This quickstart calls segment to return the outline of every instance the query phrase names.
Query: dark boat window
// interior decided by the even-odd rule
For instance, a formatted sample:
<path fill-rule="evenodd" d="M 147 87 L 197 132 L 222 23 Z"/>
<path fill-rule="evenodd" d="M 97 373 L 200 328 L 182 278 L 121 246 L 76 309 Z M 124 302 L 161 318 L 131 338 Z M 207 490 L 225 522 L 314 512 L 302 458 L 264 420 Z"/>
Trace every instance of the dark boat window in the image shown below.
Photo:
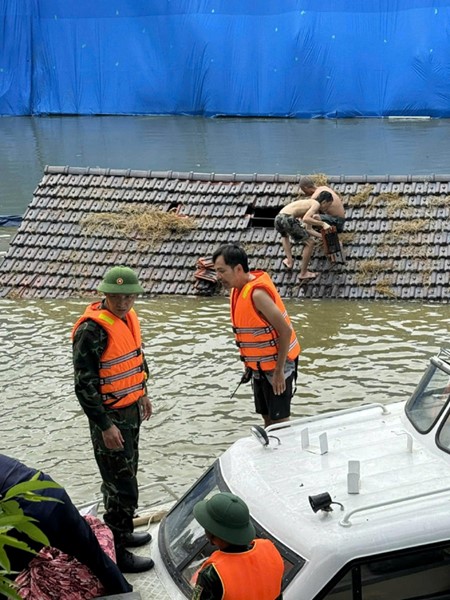
<path fill-rule="evenodd" d="M 206 558 L 217 548 L 210 545 L 204 534 L 203 528 L 198 524 L 193 515 L 193 507 L 199 501 L 208 498 L 221 491 L 229 491 L 221 476 L 217 461 L 212 468 L 195 484 L 175 506 L 162 521 L 159 532 L 159 548 L 165 565 L 174 581 L 187 596 L 191 595 L 197 572 Z M 264 537 L 274 542 L 283 558 L 285 566 L 283 581 L 283 587 L 287 586 L 306 561 L 286 547 L 279 541 L 270 536 L 257 522 L 253 521 L 256 531 L 257 537 Z"/>
<path fill-rule="evenodd" d="M 353 562 L 344 569 L 328 589 L 321 593 L 316 599 L 344 600 L 401 600 L 450 599 L 450 542 L 443 544 L 435 545 L 424 548 L 416 548 L 379 557 L 372 557 Z"/>
<path fill-rule="evenodd" d="M 445 419 L 440 426 L 436 437 L 436 441 L 438 446 L 445 451 L 450 453 L 450 414 L 447 414 Z"/>
<path fill-rule="evenodd" d="M 441 369 L 432 362 L 410 399 L 407 403 L 405 408 L 406 414 L 416 429 L 421 433 L 426 433 L 430 431 L 438 420 L 450 398 L 450 375 L 446 371 Z"/>

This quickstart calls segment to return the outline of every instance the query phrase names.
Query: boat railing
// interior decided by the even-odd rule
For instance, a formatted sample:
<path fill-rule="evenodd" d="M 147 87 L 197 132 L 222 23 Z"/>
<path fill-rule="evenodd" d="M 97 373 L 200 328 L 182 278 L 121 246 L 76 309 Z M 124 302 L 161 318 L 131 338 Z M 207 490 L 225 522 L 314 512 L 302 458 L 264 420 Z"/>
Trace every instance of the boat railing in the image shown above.
<path fill-rule="evenodd" d="M 387 407 L 381 403 L 369 403 L 371 404 L 358 405 L 358 406 L 327 413 L 323 413 L 290 421 L 283 422 L 270 425 L 266 428 L 267 432 L 280 429 L 299 426 L 316 421 L 334 417 L 337 415 L 341 415 L 352 414 L 370 409 L 381 408 L 382 414 L 386 415 L 390 413 Z"/>
<path fill-rule="evenodd" d="M 351 518 L 355 514 L 380 508 L 415 500 L 421 498 L 428 497 L 444 493 L 450 492 L 450 487 L 430 491 L 394 499 L 388 500 L 382 502 L 359 507 L 352 510 L 345 514 L 339 524 L 344 527 L 349 527 L 352 525 Z"/>
<path fill-rule="evenodd" d="M 139 487 L 139 494 L 145 490 L 159 487 L 164 489 L 169 495 L 177 501 L 179 500 L 179 496 L 171 490 L 169 486 L 163 482 L 153 482 Z M 91 500 L 80 505 L 77 505 L 78 510 L 82 510 L 96 504 L 100 503 L 102 500 L 102 498 L 95 498 Z"/>

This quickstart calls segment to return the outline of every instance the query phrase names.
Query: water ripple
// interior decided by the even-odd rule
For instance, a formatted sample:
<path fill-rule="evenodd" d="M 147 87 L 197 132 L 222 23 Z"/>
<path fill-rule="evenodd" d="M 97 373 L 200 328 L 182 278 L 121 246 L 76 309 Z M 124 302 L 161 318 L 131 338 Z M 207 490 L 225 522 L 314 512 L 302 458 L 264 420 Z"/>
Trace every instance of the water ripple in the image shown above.
<path fill-rule="evenodd" d="M 151 375 L 151 395 L 154 405 L 154 416 L 142 429 L 140 482 L 164 481 L 180 494 L 234 440 L 247 433 L 251 424 L 261 422 L 254 412 L 250 385 L 241 385 L 231 400 L 243 370 L 230 329 L 228 304 L 225 299 L 141 299 L 137 304 Z M 287 306 L 303 349 L 300 359 L 297 389 L 292 408 L 294 418 L 371 401 L 387 402 L 406 399 L 418 381 L 430 356 L 448 341 L 449 309 L 445 306 L 397 303 L 361 303 L 338 301 L 290 301 Z M 85 301 L 18 301 L 0 300 L 0 374 L 0 390 L 2 397 L 1 450 L 50 473 L 68 488 L 74 500 L 80 502 L 97 496 L 100 482 L 92 452 L 86 419 L 74 395 L 70 335 L 72 325 L 84 309 Z M 145 501 L 157 499 L 157 492 L 147 491 Z"/>

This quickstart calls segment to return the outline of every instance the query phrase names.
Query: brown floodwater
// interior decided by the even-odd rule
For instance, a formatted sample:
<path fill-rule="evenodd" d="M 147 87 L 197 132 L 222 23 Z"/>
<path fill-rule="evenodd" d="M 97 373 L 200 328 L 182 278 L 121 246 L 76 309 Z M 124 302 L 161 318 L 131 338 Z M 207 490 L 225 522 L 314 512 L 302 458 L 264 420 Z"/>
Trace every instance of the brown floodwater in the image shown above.
<path fill-rule="evenodd" d="M 136 307 L 140 316 L 151 374 L 151 394 L 156 414 L 143 426 L 141 439 L 140 484 L 162 481 L 179 493 L 186 489 L 233 440 L 249 433 L 250 426 L 261 421 L 254 413 L 250 386 L 242 385 L 234 397 L 230 398 L 241 376 L 241 366 L 230 329 L 228 303 L 225 298 L 162 298 L 138 299 Z M 298 385 L 292 408 L 293 417 L 298 417 L 370 402 L 388 402 L 406 399 L 415 387 L 431 356 L 449 342 L 449 307 L 416 303 L 324 301 L 299 300 L 286 303 L 302 346 Z M 71 326 L 84 309 L 85 300 L 15 301 L 2 299 L 0 303 L 0 392 L 2 400 L 2 418 L 0 422 L 0 451 L 14 456 L 48 472 L 66 486 L 76 503 L 87 501 L 98 495 L 100 483 L 90 444 L 87 421 L 74 395 L 70 335 Z M 144 491 L 146 503 L 160 499 L 157 491 Z"/>

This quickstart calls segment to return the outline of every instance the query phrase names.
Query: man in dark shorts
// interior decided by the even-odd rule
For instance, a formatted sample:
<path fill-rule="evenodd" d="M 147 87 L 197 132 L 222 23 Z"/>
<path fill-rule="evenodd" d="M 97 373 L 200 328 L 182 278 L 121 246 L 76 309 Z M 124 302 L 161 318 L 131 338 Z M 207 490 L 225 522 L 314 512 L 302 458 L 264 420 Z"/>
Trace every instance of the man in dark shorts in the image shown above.
<path fill-rule="evenodd" d="M 300 351 L 300 346 L 283 303 L 269 275 L 263 271 L 249 271 L 247 255 L 241 246 L 234 244 L 225 244 L 217 249 L 212 256 L 218 279 L 226 288 L 231 290 L 230 300 L 233 329 L 241 357 L 252 377 L 256 412 L 262 415 L 265 426 L 275 423 L 288 420 L 290 415 L 290 406 L 297 369 L 297 361 Z"/>

